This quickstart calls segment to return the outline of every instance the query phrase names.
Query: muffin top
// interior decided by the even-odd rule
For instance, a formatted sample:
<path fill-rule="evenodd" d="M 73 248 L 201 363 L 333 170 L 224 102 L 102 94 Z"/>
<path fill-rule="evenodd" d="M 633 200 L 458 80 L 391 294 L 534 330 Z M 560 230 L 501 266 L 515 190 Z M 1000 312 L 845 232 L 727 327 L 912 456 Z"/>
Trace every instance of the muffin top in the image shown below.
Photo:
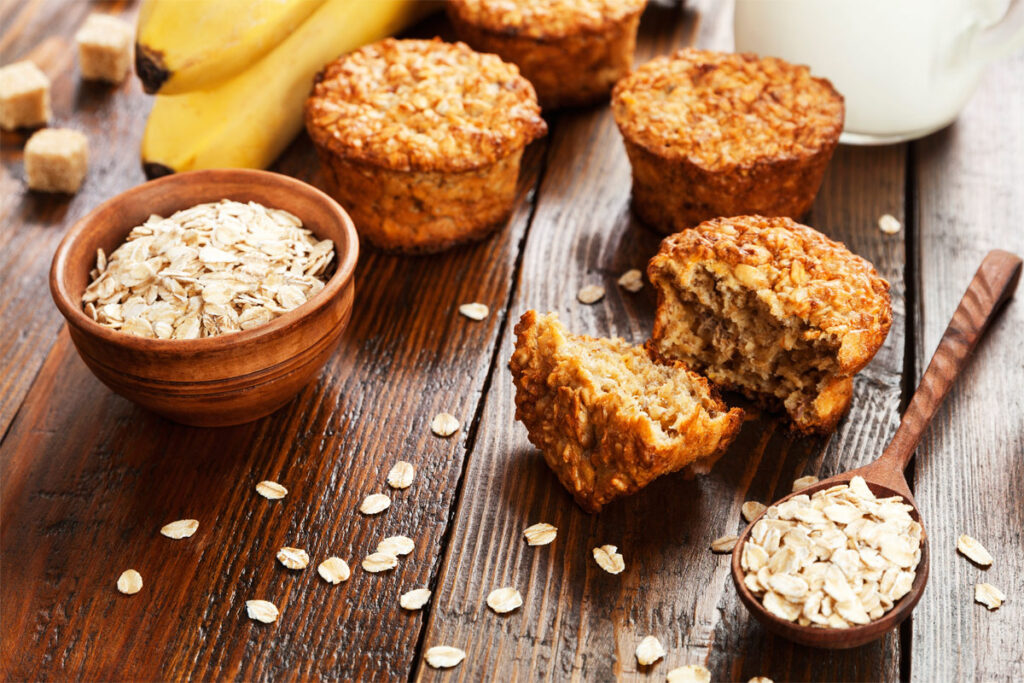
<path fill-rule="evenodd" d="M 329 64 L 320 75 L 305 106 L 306 127 L 315 143 L 344 158 L 402 171 L 458 172 L 488 165 L 518 150 L 547 131 L 532 85 L 519 74 L 518 68 L 494 55 L 477 53 L 462 43 L 449 44 L 438 40 L 404 40 L 386 39 L 348 54 Z"/>
<path fill-rule="evenodd" d="M 768 305 L 773 315 L 781 319 L 792 316 L 802 319 L 813 329 L 809 334 L 829 336 L 839 344 L 837 360 L 842 371 L 856 371 L 870 360 L 886 338 L 892 320 L 889 285 L 869 262 L 814 229 L 783 217 L 740 216 L 729 218 L 717 218 L 666 238 L 648 266 L 648 275 L 655 284 L 665 275 L 702 265 L 719 276 L 731 276 Z"/>
<path fill-rule="evenodd" d="M 508 35 L 542 39 L 561 38 L 578 33 L 602 31 L 608 27 L 642 11 L 648 0 L 533 0 L 526 2 L 519 0 L 448 0 L 448 9 L 460 19 L 485 30 Z"/>
<path fill-rule="evenodd" d="M 612 98 L 614 116 L 626 139 L 663 158 L 686 161 L 710 171 L 749 166 L 765 160 L 775 161 L 805 158 L 836 142 L 844 124 L 844 100 L 826 79 L 812 77 L 807 67 L 794 65 L 777 58 L 760 58 L 755 55 L 710 52 L 688 48 L 648 62 L 617 83 Z"/>

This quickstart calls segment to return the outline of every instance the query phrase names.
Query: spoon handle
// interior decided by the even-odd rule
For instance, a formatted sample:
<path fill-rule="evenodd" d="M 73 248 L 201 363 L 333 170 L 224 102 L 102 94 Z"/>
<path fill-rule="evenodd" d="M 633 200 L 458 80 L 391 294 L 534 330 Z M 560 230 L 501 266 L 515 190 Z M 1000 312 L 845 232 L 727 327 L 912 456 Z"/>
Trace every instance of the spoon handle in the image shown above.
<path fill-rule="evenodd" d="M 1020 278 L 1022 261 L 1017 255 L 1001 250 L 993 250 L 988 253 L 976 273 L 952 318 L 902 418 L 895 435 L 878 462 L 884 462 L 900 473 L 906 467 L 922 436 L 982 336 L 1001 307 L 1012 295 Z"/>

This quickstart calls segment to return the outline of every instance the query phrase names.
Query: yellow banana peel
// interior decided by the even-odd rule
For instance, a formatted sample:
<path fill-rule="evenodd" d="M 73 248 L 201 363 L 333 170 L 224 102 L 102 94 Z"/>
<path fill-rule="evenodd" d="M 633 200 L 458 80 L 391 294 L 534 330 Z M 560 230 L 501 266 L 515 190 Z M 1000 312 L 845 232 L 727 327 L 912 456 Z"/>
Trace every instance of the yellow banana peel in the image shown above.
<path fill-rule="evenodd" d="M 245 70 L 275 47 L 324 4 L 324 0 L 146 0 L 141 7 L 137 23 L 136 70 L 145 90 L 150 93 L 177 94 L 210 87 Z"/>
<path fill-rule="evenodd" d="M 147 176 L 153 177 L 172 172 L 221 167 L 262 168 L 269 166 L 302 128 L 304 102 L 312 87 L 314 76 L 327 62 L 362 45 L 392 34 L 435 8 L 436 4 L 412 0 L 328 0 L 276 47 L 248 69 L 212 88 L 175 95 L 157 95 L 142 140 L 142 160 Z"/>

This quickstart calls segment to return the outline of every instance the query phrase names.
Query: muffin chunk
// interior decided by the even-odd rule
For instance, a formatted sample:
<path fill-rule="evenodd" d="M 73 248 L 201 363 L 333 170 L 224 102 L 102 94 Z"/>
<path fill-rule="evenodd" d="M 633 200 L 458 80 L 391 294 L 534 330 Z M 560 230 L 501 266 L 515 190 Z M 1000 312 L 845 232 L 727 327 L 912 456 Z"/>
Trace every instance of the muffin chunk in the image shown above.
<path fill-rule="evenodd" d="M 507 221 L 513 206 L 521 157 L 526 144 L 547 133 L 533 88 L 516 67 L 493 55 L 478 54 L 463 43 L 448 44 L 439 40 L 404 40 L 386 39 L 343 56 L 321 71 L 305 109 L 306 126 L 323 162 L 330 191 L 349 212 L 362 235 L 381 248 L 417 252 L 436 251 L 483 236 Z"/>
<path fill-rule="evenodd" d="M 621 339 L 599 339 L 567 333 L 555 314 L 540 315 L 532 310 L 525 312 L 515 329 L 517 340 L 509 366 L 516 386 L 516 418 L 526 426 L 531 442 L 542 451 L 546 461 L 580 506 L 589 512 L 598 512 L 608 501 L 638 491 L 658 476 L 687 467 L 691 473 L 707 473 L 741 427 L 742 410 L 728 408 L 715 394 L 706 380 L 679 363 L 664 361 L 644 347 L 631 346 Z"/>
<path fill-rule="evenodd" d="M 648 266 L 648 276 L 659 294 L 652 345 L 664 357 L 681 361 L 722 387 L 738 390 L 772 408 L 785 410 L 799 431 L 831 431 L 851 403 L 853 375 L 870 361 L 886 338 L 892 319 L 888 285 L 870 263 L 811 228 L 782 217 L 743 216 L 715 219 L 666 238 Z"/>
<path fill-rule="evenodd" d="M 482 52 L 492 52 L 518 65 L 524 75 L 535 87 L 541 104 L 545 109 L 589 104 L 606 100 L 615 82 L 626 75 L 632 66 L 639 20 L 647 0 L 533 0 L 526 2 L 515 0 L 449 0 L 446 7 L 457 36 Z"/>
<path fill-rule="evenodd" d="M 798 218 L 809 210 L 843 128 L 844 101 L 827 80 L 812 77 L 806 67 L 793 65 L 776 58 L 686 49 L 646 63 L 616 85 L 612 97 L 613 113 L 624 139 L 633 174 L 632 206 L 639 219 L 668 234 L 716 217 L 749 214 Z"/>

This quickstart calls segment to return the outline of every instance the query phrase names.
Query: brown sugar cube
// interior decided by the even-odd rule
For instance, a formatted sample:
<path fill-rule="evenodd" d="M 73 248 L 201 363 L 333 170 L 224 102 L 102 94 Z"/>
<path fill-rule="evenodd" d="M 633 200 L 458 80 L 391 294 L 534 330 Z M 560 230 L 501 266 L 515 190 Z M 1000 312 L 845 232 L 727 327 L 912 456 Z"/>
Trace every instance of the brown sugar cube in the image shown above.
<path fill-rule="evenodd" d="M 90 15 L 76 34 L 75 38 L 78 45 L 80 66 L 82 77 L 91 80 L 99 80 L 115 83 L 121 83 L 129 71 L 131 63 L 132 45 L 134 34 L 133 27 L 125 21 L 110 15 L 94 13 Z"/>
<path fill-rule="evenodd" d="M 47 128 L 36 132 L 27 142 L 24 152 L 24 161 L 29 187 L 36 191 L 75 193 L 79 188 L 86 174 L 88 159 L 88 140 L 84 134 L 76 130 Z"/>
<path fill-rule="evenodd" d="M 0 127 L 7 130 L 13 130 L 17 128 L 45 125 L 51 117 L 50 96 L 50 80 L 32 61 L 24 60 L 0 68 Z"/>

